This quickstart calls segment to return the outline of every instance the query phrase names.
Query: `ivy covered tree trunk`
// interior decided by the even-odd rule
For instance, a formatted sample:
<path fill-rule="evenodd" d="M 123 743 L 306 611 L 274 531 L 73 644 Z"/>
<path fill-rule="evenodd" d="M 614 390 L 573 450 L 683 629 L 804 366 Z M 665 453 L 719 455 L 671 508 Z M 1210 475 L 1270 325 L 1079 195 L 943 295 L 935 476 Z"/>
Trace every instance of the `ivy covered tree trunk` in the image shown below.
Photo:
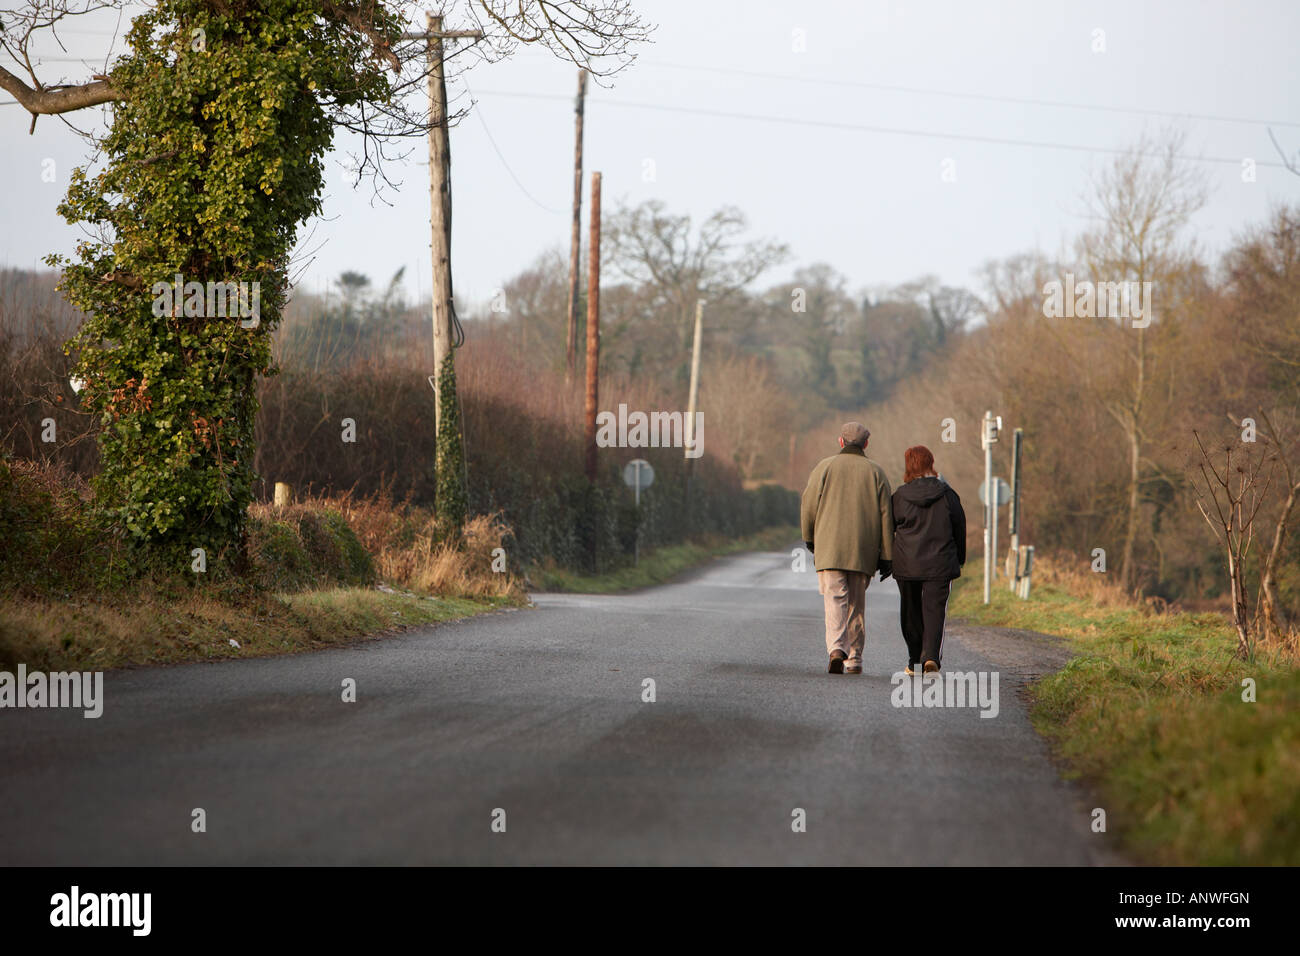
<path fill-rule="evenodd" d="M 103 167 L 76 169 L 60 212 L 69 222 L 86 224 L 97 237 L 81 242 L 71 263 L 55 256 L 46 261 L 64 269 L 63 288 L 70 301 L 91 316 L 67 349 L 75 354 L 83 404 L 99 417 L 102 470 L 97 479 L 97 499 L 111 522 L 142 542 L 218 554 L 242 542 L 244 516 L 254 494 L 254 441 L 258 376 L 272 372 L 271 337 L 288 294 L 289 257 L 299 225 L 320 211 L 323 158 L 330 145 L 333 125 L 325 107 L 390 95 L 382 68 L 363 63 L 364 53 L 344 26 L 320 18 L 320 4 L 302 0 L 164 0 L 135 20 L 128 36 L 130 52 L 113 65 L 113 84 L 122 93 L 101 146 Z M 401 26 L 379 9 L 377 27 L 397 38 Z"/>
<path fill-rule="evenodd" d="M 464 481 L 465 462 L 461 426 L 460 408 L 457 393 L 454 353 L 448 352 L 438 373 L 438 398 L 440 409 L 438 432 L 436 439 L 436 513 L 452 534 L 458 537 L 467 515 L 467 496 Z"/>

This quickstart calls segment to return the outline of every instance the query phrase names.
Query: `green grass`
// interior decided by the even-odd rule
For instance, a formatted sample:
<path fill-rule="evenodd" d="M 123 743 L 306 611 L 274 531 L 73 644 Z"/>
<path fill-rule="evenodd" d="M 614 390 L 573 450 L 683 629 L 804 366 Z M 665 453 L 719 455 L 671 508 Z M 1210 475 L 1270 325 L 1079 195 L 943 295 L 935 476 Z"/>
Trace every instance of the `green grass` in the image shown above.
<path fill-rule="evenodd" d="M 793 525 L 773 527 L 743 538 L 727 539 L 720 537 L 703 538 L 691 543 L 664 547 L 641 552 L 639 564 L 596 575 L 586 575 L 553 566 L 529 569 L 529 577 L 537 590 L 583 593 L 615 593 L 665 583 L 685 571 L 699 566 L 720 556 L 749 551 L 783 550 L 799 539 L 799 529 Z"/>
<path fill-rule="evenodd" d="M 1156 614 L 1135 606 L 1116 606 L 1057 587 L 1037 586 L 1030 601 L 1020 601 L 1003 589 L 994 589 L 992 604 L 983 606 L 979 581 L 962 579 L 953 596 L 952 613 L 974 623 L 1028 629 L 1065 637 L 1077 655 L 1060 671 L 1043 678 L 1032 687 L 1032 719 L 1068 767 L 1068 775 L 1084 779 L 1099 796 L 1110 830 L 1118 831 L 1139 861 L 1164 864 L 1247 865 L 1300 864 L 1300 669 L 1281 653 L 1260 653 L 1252 663 L 1234 658 L 1235 633 L 1222 615 L 1184 613 Z M 1258 702 L 1244 703 L 1242 682 L 1253 678 Z"/>

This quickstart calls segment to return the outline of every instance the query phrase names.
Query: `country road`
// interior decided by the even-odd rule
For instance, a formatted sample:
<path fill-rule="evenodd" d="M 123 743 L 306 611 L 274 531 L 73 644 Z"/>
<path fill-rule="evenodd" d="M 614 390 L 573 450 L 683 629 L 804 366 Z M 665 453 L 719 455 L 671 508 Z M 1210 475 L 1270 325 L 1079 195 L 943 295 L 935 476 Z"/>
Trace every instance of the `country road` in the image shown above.
<path fill-rule="evenodd" d="M 905 664 L 893 582 L 871 582 L 863 676 L 827 676 L 815 575 L 791 571 L 789 554 L 763 553 L 725 559 L 675 584 L 620 596 L 537 595 L 536 606 L 311 654 L 108 673 L 101 719 L 66 711 L 7 710 L 0 718 L 0 864 L 1073 864 L 1111 862 L 1076 788 L 1061 783 L 1009 677 L 1002 680 L 998 717 L 981 719 L 978 709 L 891 707 L 891 675 Z M 953 627 L 945 644 L 945 669 L 995 671 L 1001 667 Z M 357 702 L 341 701 L 343 679 L 356 679 Z M 206 833 L 191 832 L 193 809 L 206 811 Z M 795 807 L 806 811 L 806 832 L 791 831 Z M 493 811 L 505 810 L 506 832 L 492 832 Z M 654 680 L 655 702 L 642 700 L 646 678 Z"/>

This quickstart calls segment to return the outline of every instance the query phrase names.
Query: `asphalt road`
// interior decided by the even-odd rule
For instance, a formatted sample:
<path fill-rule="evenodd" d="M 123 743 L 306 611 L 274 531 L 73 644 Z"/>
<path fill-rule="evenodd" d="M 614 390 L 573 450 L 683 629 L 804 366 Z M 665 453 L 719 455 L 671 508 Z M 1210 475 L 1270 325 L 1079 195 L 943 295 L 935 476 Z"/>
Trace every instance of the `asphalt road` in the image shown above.
<path fill-rule="evenodd" d="M 58 710 L 0 710 L 0 864 L 467 864 L 471 863 L 722 864 L 1087 864 L 1110 861 L 1076 789 L 1061 782 L 1009 679 L 1001 684 L 998 717 L 981 719 L 976 708 L 896 708 L 890 678 L 905 662 L 893 582 L 871 582 L 863 676 L 828 676 L 814 574 L 793 572 L 786 554 L 751 554 L 721 561 L 681 583 L 623 596 L 537 595 L 537 606 L 306 655 L 108 673 L 101 719 Z M 967 646 L 953 628 L 945 646 L 945 669 L 996 671 L 1000 664 Z M 344 704 L 340 684 L 355 678 L 358 701 Z M 206 811 L 206 833 L 191 832 L 193 809 Z M 806 814 L 806 832 L 792 830 L 796 807 Z M 647 677 L 655 682 L 655 702 L 642 701 Z M 492 832 L 497 809 L 504 811 L 505 832 Z"/>

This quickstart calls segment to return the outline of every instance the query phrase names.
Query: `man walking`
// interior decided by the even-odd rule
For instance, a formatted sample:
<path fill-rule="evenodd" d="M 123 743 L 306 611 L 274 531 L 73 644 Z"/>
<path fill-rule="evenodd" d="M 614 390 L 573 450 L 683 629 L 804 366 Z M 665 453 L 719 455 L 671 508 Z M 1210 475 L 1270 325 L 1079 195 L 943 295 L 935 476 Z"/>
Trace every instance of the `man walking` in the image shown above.
<path fill-rule="evenodd" d="M 863 618 L 866 590 L 870 577 L 879 570 L 882 581 L 890 575 L 894 532 L 890 485 L 881 467 L 865 456 L 870 432 L 859 422 L 845 423 L 839 438 L 840 452 L 822 460 L 813 469 L 801 500 L 801 527 L 806 546 L 814 554 L 820 592 L 824 599 L 826 643 L 830 674 L 861 674 L 865 635 Z"/>

